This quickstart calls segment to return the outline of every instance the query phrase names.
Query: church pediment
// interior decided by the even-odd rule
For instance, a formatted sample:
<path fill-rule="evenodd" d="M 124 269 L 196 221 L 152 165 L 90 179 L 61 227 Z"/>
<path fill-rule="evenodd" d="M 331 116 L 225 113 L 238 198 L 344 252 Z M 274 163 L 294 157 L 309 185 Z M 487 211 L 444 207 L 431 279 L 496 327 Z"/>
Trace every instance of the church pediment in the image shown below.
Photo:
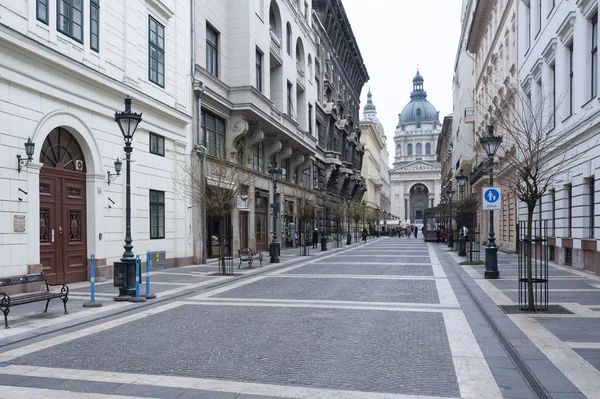
<path fill-rule="evenodd" d="M 391 173 L 404 172 L 411 172 L 418 171 L 416 172 L 424 171 L 428 172 L 429 171 L 439 171 L 441 170 L 440 166 L 436 163 L 429 162 L 418 160 L 407 164 L 394 169 Z"/>

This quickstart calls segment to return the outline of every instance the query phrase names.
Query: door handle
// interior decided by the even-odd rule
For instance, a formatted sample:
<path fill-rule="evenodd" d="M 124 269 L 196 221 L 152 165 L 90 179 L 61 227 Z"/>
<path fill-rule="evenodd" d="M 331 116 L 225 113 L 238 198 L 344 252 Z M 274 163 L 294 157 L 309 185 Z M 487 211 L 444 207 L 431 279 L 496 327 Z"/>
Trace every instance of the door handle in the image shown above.
<path fill-rule="evenodd" d="M 62 234 L 62 228 L 63 227 L 59 226 L 59 234 Z"/>
<path fill-rule="evenodd" d="M 56 241 L 54 239 L 54 229 L 52 229 L 51 236 L 51 242 L 52 242 Z"/>

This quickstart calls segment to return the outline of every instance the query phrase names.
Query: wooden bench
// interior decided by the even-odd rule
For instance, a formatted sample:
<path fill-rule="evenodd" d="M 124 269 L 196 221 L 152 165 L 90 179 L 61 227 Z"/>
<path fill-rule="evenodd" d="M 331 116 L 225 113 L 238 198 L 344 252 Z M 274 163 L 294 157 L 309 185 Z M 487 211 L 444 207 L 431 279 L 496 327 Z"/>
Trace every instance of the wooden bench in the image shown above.
<path fill-rule="evenodd" d="M 258 259 L 260 263 L 261 268 L 262 267 L 262 263 L 263 255 L 261 252 L 254 252 L 252 249 L 248 248 L 244 248 L 246 249 L 238 249 L 238 251 L 240 262 L 238 268 L 238 270 L 241 266 L 243 262 L 249 263 L 248 264 L 250 269 L 252 266 L 252 264 L 255 259 Z"/>
<path fill-rule="evenodd" d="M 11 307 L 40 301 L 46 301 L 45 313 L 47 312 L 48 306 L 51 299 L 60 298 L 63 302 L 65 314 L 68 314 L 66 305 L 68 300 L 68 295 L 69 289 L 67 285 L 63 284 L 52 284 L 48 283 L 46 275 L 43 273 L 39 274 L 32 274 L 0 278 L 0 290 L 9 286 L 22 285 L 40 282 L 45 282 L 45 291 L 22 294 L 18 294 L 11 296 L 5 293 L 0 292 L 0 310 L 4 313 L 5 329 L 9 329 L 7 318 Z M 49 291 L 52 286 L 61 286 L 60 292 Z"/>

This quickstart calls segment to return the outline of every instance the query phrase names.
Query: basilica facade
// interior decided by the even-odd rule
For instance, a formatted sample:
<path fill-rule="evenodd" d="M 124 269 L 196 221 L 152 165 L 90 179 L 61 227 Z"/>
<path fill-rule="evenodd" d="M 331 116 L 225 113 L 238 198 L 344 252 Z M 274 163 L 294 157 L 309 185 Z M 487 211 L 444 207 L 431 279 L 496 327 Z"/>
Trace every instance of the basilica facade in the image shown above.
<path fill-rule="evenodd" d="M 440 177 L 441 169 L 436 157 L 436 149 L 441 127 L 439 119 L 439 113 L 427 99 L 427 94 L 424 88 L 424 79 L 418 70 L 416 75 L 413 79 L 413 90 L 410 95 L 410 100 L 399 115 L 399 120 L 394 133 L 395 153 L 393 168 L 390 174 L 391 178 L 391 212 L 405 222 L 420 225 L 423 221 L 425 209 L 435 206 L 439 202 L 441 187 Z"/>

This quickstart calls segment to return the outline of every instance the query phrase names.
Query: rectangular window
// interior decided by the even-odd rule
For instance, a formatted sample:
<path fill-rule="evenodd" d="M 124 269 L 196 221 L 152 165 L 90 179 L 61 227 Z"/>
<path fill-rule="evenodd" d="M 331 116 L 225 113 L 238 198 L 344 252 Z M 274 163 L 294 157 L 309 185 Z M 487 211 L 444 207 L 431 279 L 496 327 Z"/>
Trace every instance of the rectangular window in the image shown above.
<path fill-rule="evenodd" d="M 57 0 L 57 30 L 66 35 L 83 44 L 83 0 Z"/>
<path fill-rule="evenodd" d="M 218 117 L 203 110 L 201 111 L 201 128 L 209 155 L 216 156 L 221 158 L 225 158 L 225 121 Z"/>
<path fill-rule="evenodd" d="M 165 156 L 165 138 L 162 136 L 154 133 L 150 133 L 149 140 L 149 152 L 152 154 L 160 155 L 161 156 Z"/>
<path fill-rule="evenodd" d="M 573 86 L 574 78 L 573 80 L 574 75 L 573 54 L 573 43 L 572 43 L 568 46 L 569 68 L 569 116 L 573 114 Z"/>
<path fill-rule="evenodd" d="M 262 92 L 263 88 L 262 66 L 263 55 L 258 48 L 257 50 L 256 48 L 256 62 L 255 66 L 256 70 L 256 87 L 258 91 Z"/>
<path fill-rule="evenodd" d="M 321 103 L 321 92 L 320 81 L 318 77 L 315 77 L 315 82 L 317 98 L 317 102 L 320 103 Z"/>
<path fill-rule="evenodd" d="M 589 238 L 594 238 L 595 234 L 594 229 L 595 231 L 595 179 L 593 176 L 587 179 L 588 189 L 588 198 L 589 204 L 588 208 L 589 226 Z"/>
<path fill-rule="evenodd" d="M 219 33 L 207 24 L 206 31 L 206 68 L 208 72 L 218 78 L 218 45 Z"/>
<path fill-rule="evenodd" d="M 154 83 L 164 88 L 165 60 L 164 52 L 165 52 L 164 26 L 157 22 L 153 17 L 149 16 L 149 80 Z"/>
<path fill-rule="evenodd" d="M 527 14 L 526 16 L 527 28 L 525 32 L 527 45 L 526 48 L 526 52 L 530 49 L 531 39 L 531 7 L 527 6 Z"/>
<path fill-rule="evenodd" d="M 542 20 L 542 0 L 538 0 L 538 30 L 536 34 L 536 38 L 538 36 L 541 30 Z"/>
<path fill-rule="evenodd" d="M 551 233 L 554 238 L 556 235 L 556 193 L 554 189 L 552 189 L 551 192 L 551 207 L 552 205 L 551 212 L 551 218 L 552 220 Z"/>
<path fill-rule="evenodd" d="M 48 24 L 48 0 L 37 0 L 36 3 L 36 16 L 37 20 L 46 24 Z"/>
<path fill-rule="evenodd" d="M 590 20 L 592 32 L 591 33 L 591 69 L 590 73 L 591 93 L 591 98 L 595 98 L 597 94 L 598 76 L 598 56 L 597 52 L 598 48 L 598 14 L 595 14 Z"/>
<path fill-rule="evenodd" d="M 288 80 L 287 85 L 287 112 L 288 116 L 293 117 L 293 111 L 292 92 L 293 86 Z"/>
<path fill-rule="evenodd" d="M 567 237 L 572 237 L 572 185 L 570 184 L 566 186 L 567 192 Z"/>
<path fill-rule="evenodd" d="M 308 130 L 310 135 L 314 134 L 313 133 L 313 108 L 311 104 L 308 104 Z"/>
<path fill-rule="evenodd" d="M 165 193 L 161 191 L 150 190 L 150 239 L 165 239 Z"/>
<path fill-rule="evenodd" d="M 252 169 L 258 172 L 264 172 L 264 158 L 263 143 L 261 142 L 256 144 L 253 148 Z"/>
<path fill-rule="evenodd" d="M 100 4 L 100 0 L 91 0 L 90 3 L 90 48 L 98 53 L 99 50 L 99 30 Z"/>

